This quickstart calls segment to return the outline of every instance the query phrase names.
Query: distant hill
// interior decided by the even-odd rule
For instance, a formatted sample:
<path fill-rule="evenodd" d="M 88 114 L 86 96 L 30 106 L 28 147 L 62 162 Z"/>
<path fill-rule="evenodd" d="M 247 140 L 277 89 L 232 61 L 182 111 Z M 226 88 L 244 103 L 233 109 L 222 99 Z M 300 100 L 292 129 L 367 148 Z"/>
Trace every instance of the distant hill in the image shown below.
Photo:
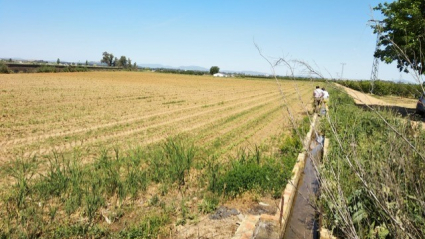
<path fill-rule="evenodd" d="M 236 71 L 227 70 L 223 70 L 222 72 L 229 73 L 245 74 L 246 75 L 253 75 L 266 76 L 266 75 L 268 76 L 269 74 L 261 72 L 253 71 L 238 71 L 234 72 Z"/>
<path fill-rule="evenodd" d="M 137 64 L 139 67 L 150 68 L 154 69 L 159 68 L 174 69 L 178 69 L 175 67 L 159 64 Z"/>
<path fill-rule="evenodd" d="M 143 67 L 155 69 L 161 68 L 168 69 L 175 69 L 184 70 L 201 71 L 209 71 L 209 69 L 203 67 L 197 66 L 182 66 L 176 67 L 167 65 L 157 64 L 138 64 L 139 67 Z"/>
<path fill-rule="evenodd" d="M 192 66 L 182 66 L 176 67 L 159 64 L 138 64 L 139 67 L 145 67 L 154 69 L 157 68 L 173 69 L 186 70 L 200 71 L 209 72 L 209 69 L 204 67 L 191 65 Z M 263 72 L 251 71 L 242 71 L 226 70 L 222 70 L 219 72 L 228 73 L 242 74 L 249 75 L 257 75 L 266 76 L 270 74 L 268 74 Z"/>
<path fill-rule="evenodd" d="M 201 71 L 205 71 L 207 72 L 210 70 L 208 69 L 203 67 L 197 66 L 181 66 L 179 67 L 178 68 L 178 69 L 185 70 Z"/>

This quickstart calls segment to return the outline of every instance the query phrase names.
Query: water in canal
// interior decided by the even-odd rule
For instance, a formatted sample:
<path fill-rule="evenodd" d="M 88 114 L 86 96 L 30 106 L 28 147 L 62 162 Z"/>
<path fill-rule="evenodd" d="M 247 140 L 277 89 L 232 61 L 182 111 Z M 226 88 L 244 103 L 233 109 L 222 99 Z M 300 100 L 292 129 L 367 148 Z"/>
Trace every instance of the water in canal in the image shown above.
<path fill-rule="evenodd" d="M 319 136 L 314 141 L 313 139 L 310 147 L 310 151 L 306 161 L 304 170 L 299 182 L 292 211 L 285 232 L 284 239 L 318 239 L 319 237 L 318 229 L 319 225 L 318 217 L 315 209 L 313 206 L 318 191 L 319 185 L 312 160 L 318 162 L 322 155 L 323 137 Z"/>

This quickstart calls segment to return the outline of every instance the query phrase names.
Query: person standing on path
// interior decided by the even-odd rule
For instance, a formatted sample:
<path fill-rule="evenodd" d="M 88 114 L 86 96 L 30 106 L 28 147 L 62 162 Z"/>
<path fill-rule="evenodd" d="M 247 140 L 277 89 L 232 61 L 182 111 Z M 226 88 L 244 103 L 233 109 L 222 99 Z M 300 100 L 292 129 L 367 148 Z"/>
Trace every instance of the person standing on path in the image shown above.
<path fill-rule="evenodd" d="M 324 89 L 326 88 L 322 88 L 322 102 L 324 107 L 325 107 L 327 113 L 328 109 L 329 97 L 329 93 Z"/>
<path fill-rule="evenodd" d="M 319 112 L 321 104 L 321 100 L 322 100 L 323 93 L 319 86 L 316 86 L 316 88 L 313 92 L 314 102 L 314 112 L 317 113 Z"/>

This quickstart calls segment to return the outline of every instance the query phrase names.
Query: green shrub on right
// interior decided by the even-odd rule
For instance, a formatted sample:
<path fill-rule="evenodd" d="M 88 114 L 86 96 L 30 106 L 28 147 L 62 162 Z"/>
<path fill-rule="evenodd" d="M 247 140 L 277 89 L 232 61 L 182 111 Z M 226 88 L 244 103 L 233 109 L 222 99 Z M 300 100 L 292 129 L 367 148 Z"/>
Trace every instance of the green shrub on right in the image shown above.
<path fill-rule="evenodd" d="M 408 98 L 418 98 L 422 92 L 422 87 L 418 84 L 412 84 L 398 83 L 387 81 L 378 80 L 373 82 L 373 87 L 371 81 L 360 81 L 347 80 L 343 81 L 339 81 L 337 83 L 355 90 L 363 92 L 368 93 L 372 91 L 373 94 L 381 96 L 392 95 Z"/>
<path fill-rule="evenodd" d="M 425 208 L 423 202 L 425 202 L 425 184 L 420 183 L 425 180 L 425 162 L 424 158 L 425 132 L 415 129 L 418 125 L 407 120 L 399 118 L 392 111 L 366 110 L 355 106 L 353 99 L 341 91 L 331 90 L 330 94 L 332 98 L 328 119 L 324 117 L 321 121 L 322 130 L 330 141 L 327 156 L 320 167 L 321 182 L 326 183 L 326 190 L 322 190 L 320 198 L 325 227 L 334 230 L 334 235 L 340 238 L 353 238 L 353 233 L 358 238 L 421 238 L 425 233 Z M 347 214 L 350 220 L 346 220 Z"/>

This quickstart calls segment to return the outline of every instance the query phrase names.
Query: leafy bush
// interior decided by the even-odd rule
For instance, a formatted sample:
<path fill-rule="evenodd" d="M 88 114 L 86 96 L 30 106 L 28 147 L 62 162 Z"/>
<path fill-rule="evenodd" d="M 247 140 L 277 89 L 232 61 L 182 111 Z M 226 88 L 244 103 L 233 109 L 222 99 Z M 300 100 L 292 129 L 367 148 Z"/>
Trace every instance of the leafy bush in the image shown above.
<path fill-rule="evenodd" d="M 280 150 L 283 155 L 288 157 L 292 157 L 295 156 L 302 151 L 303 146 L 299 138 L 295 136 L 291 136 L 293 137 L 286 137 L 280 147 Z"/>
<path fill-rule="evenodd" d="M 157 72 L 168 73 L 177 74 L 194 75 L 202 75 L 207 74 L 207 71 L 188 70 L 175 69 L 163 68 L 159 68 L 154 70 Z"/>
<path fill-rule="evenodd" d="M 421 95 L 422 89 L 419 84 L 415 84 L 395 83 L 395 82 L 376 80 L 378 81 L 374 81 L 373 89 L 373 93 L 377 95 L 383 96 L 388 95 L 394 95 L 402 97 L 411 98 L 417 98 Z M 338 81 L 338 83 L 342 85 L 361 92 L 369 93 L 372 89 L 372 81 L 357 81 L 347 80 L 345 81 Z"/>
<path fill-rule="evenodd" d="M 42 65 L 41 67 L 37 68 L 37 72 L 40 73 L 45 73 L 56 72 L 56 68 L 54 66 Z"/>
<path fill-rule="evenodd" d="M 0 73 L 8 74 L 12 72 L 11 71 L 8 67 L 7 65 L 2 62 L 0 62 Z"/>
<path fill-rule="evenodd" d="M 60 70 L 63 72 L 87 72 L 88 70 L 88 68 L 87 67 L 77 66 L 78 67 L 74 66 L 67 66 L 64 68 Z"/>

